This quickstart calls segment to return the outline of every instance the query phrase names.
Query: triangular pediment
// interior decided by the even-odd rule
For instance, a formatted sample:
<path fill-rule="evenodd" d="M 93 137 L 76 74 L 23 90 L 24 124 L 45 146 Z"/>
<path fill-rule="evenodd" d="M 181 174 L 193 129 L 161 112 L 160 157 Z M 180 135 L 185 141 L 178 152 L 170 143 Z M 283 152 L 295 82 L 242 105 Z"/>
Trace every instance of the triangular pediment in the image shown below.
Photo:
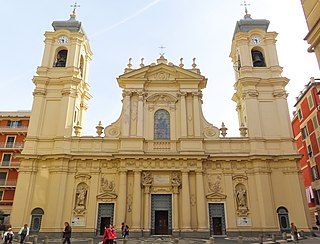
<path fill-rule="evenodd" d="M 193 71 L 176 66 L 172 64 L 168 65 L 169 64 L 159 64 L 157 65 L 151 65 L 140 68 L 141 69 L 132 70 L 118 77 L 118 82 L 120 87 L 124 87 L 124 83 L 170 83 L 189 82 L 202 83 L 203 88 L 206 84 L 206 78 L 198 73 L 197 70 Z"/>
<path fill-rule="evenodd" d="M 227 196 L 221 193 L 215 192 L 211 193 L 210 193 L 206 195 L 207 200 L 208 199 L 212 199 L 216 200 L 221 199 L 219 200 L 226 199 Z"/>
<path fill-rule="evenodd" d="M 101 200 L 106 199 L 115 199 L 117 198 L 117 194 L 116 194 L 113 192 L 104 192 L 102 193 L 101 193 L 97 195 L 97 199 Z"/>

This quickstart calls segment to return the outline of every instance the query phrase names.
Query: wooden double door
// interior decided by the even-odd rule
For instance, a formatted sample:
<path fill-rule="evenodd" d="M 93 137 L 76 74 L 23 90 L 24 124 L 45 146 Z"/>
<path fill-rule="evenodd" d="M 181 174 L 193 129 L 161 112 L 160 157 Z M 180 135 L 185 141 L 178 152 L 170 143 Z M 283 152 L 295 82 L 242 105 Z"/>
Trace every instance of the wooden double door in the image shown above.
<path fill-rule="evenodd" d="M 168 216 L 168 211 L 164 210 L 159 210 L 155 211 L 155 235 L 168 235 L 169 233 Z"/>

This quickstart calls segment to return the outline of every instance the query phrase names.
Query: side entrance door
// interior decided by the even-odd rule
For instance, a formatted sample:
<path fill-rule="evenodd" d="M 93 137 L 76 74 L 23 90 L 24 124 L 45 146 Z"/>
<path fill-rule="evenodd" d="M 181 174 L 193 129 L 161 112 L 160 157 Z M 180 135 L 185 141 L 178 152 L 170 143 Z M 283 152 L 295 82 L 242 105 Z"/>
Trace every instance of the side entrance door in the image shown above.
<path fill-rule="evenodd" d="M 113 224 L 114 218 L 114 204 L 112 203 L 99 203 L 98 205 L 98 209 L 97 224 L 96 231 L 97 235 L 103 235 L 104 233 L 105 227 L 107 227 L 110 225 L 108 224 Z"/>
<path fill-rule="evenodd" d="M 169 230 L 168 221 L 168 211 L 162 210 L 158 210 L 156 211 L 155 212 L 155 234 L 158 235 L 168 235 Z"/>

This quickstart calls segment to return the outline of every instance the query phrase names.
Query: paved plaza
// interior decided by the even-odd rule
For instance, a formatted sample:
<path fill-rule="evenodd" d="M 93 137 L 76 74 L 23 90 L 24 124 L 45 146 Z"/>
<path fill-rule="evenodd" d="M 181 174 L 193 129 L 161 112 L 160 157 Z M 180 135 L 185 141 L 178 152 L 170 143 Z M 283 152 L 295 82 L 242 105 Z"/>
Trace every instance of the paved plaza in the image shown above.
<path fill-rule="evenodd" d="M 140 238 L 134 239 L 130 238 L 124 241 L 123 239 L 116 239 L 116 244 L 137 244 L 166 243 L 187 244 L 236 244 L 240 243 L 238 239 L 239 238 L 217 237 L 212 240 L 200 239 L 175 239 L 170 237 L 162 236 L 164 237 L 160 237 L 144 238 L 146 239 Z M 101 237 L 97 237 L 93 239 L 87 238 L 71 238 L 71 244 L 97 244 L 101 243 L 102 239 Z M 302 239 L 299 239 L 299 243 L 304 244 L 320 244 L 320 233 L 316 232 L 316 236 L 308 236 Z M 287 241 L 280 239 L 280 235 L 276 238 L 276 242 L 272 242 L 271 238 L 263 238 L 263 244 L 280 243 L 295 243 L 288 237 Z M 259 238 L 255 237 L 243 237 L 243 244 L 254 243 L 259 243 Z M 47 240 L 48 244 L 53 244 L 62 243 L 62 239 L 49 239 Z M 39 239 L 37 243 L 41 244 L 47 243 L 43 239 Z M 32 244 L 32 236 L 27 244 Z M 18 240 L 14 240 L 13 244 L 18 244 Z"/>

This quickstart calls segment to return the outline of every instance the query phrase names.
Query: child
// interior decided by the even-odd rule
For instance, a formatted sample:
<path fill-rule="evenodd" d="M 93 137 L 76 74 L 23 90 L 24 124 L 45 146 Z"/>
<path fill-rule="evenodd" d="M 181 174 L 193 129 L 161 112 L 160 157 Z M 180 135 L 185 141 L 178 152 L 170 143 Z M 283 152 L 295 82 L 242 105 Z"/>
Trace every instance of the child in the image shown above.
<path fill-rule="evenodd" d="M 4 244 L 11 244 L 13 239 L 14 234 L 12 230 L 12 228 L 9 228 L 4 234 Z"/>

